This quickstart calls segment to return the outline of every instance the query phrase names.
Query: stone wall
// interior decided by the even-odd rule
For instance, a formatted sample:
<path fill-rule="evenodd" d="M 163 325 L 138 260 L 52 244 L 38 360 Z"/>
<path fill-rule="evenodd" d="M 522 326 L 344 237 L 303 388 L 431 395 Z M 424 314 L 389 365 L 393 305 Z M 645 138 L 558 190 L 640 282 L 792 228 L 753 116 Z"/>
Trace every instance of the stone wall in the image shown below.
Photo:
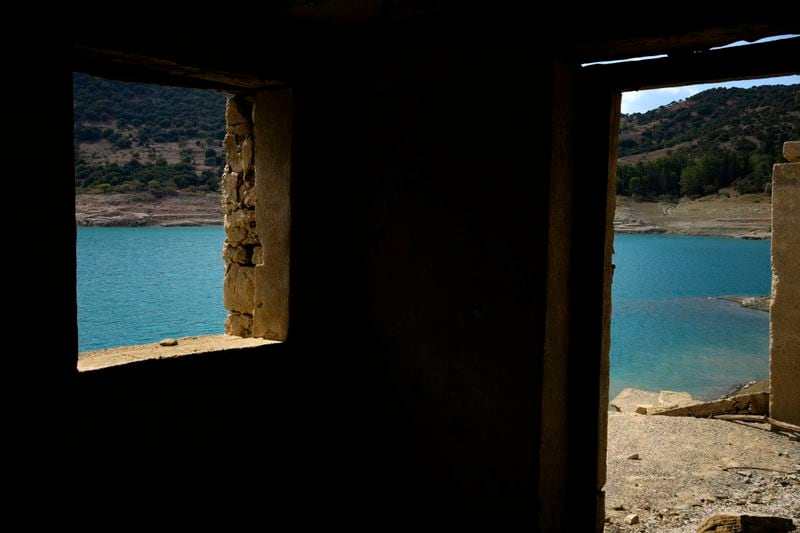
<path fill-rule="evenodd" d="M 228 99 L 226 106 L 226 119 L 227 131 L 224 142 L 226 151 L 226 165 L 222 180 L 222 200 L 226 238 L 224 243 L 223 256 L 225 264 L 224 289 L 224 306 L 229 312 L 224 327 L 225 334 L 246 337 L 252 336 L 254 308 L 254 271 L 262 256 L 261 243 L 257 232 L 255 208 L 256 202 L 253 154 L 254 141 L 252 115 L 252 103 L 241 95 Z"/>
<path fill-rule="evenodd" d="M 770 377 L 771 385 L 770 416 L 774 419 L 800 425 L 800 327 L 800 229 L 800 142 L 786 142 L 784 146 L 784 154 L 789 163 L 776 164 L 773 169 L 772 197 L 773 201 L 772 230 L 772 302 L 770 310 Z"/>
<path fill-rule="evenodd" d="M 222 180 L 222 199 L 226 237 L 223 254 L 225 264 L 224 291 L 224 305 L 229 312 L 224 328 L 225 334 L 246 337 L 257 337 L 285 341 L 288 330 L 289 282 L 289 239 L 291 218 L 289 193 L 291 148 L 291 91 L 287 88 L 276 88 L 249 96 L 238 95 L 228 100 L 226 107 L 226 165 Z"/>

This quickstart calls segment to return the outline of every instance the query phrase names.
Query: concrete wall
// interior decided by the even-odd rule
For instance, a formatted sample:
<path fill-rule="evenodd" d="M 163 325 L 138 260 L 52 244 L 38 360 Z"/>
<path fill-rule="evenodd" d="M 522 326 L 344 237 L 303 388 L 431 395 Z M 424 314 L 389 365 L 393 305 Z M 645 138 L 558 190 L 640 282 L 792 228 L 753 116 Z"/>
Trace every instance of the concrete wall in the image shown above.
<path fill-rule="evenodd" d="M 800 327 L 800 229 L 800 142 L 786 142 L 784 146 L 784 154 L 789 163 L 776 164 L 773 169 L 772 198 L 773 207 L 772 222 L 772 303 L 770 309 L 770 417 L 800 426 Z"/>

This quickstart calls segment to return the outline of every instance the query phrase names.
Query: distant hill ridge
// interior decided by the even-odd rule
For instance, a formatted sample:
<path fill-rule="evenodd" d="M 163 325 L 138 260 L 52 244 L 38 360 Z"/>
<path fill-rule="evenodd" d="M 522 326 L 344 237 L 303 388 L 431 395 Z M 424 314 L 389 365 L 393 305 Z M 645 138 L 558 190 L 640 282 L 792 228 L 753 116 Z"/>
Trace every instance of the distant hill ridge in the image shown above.
<path fill-rule="evenodd" d="M 759 86 L 747 89 L 711 89 L 648 112 L 621 115 L 617 193 L 644 199 L 662 196 L 697 196 L 716 192 L 722 187 L 735 186 L 739 192 L 762 192 L 769 188 L 772 164 L 782 161 L 781 146 L 785 140 L 800 140 L 800 84 Z M 178 191 L 195 192 L 218 191 L 224 158 L 222 143 L 225 133 L 224 107 L 226 95 L 210 91 L 113 81 L 76 73 L 74 79 L 75 186 L 78 192 L 141 192 L 159 196 L 173 194 Z"/>
<path fill-rule="evenodd" d="M 713 193 L 724 187 L 733 185 L 740 193 L 763 192 L 769 188 L 772 164 L 783 161 L 781 154 L 782 143 L 788 140 L 800 140 L 800 84 L 788 85 L 764 85 L 746 89 L 736 88 L 718 88 L 706 90 L 691 97 L 644 113 L 623 114 L 621 118 L 617 183 L 617 193 L 641 197 L 690 195 L 695 196 Z"/>

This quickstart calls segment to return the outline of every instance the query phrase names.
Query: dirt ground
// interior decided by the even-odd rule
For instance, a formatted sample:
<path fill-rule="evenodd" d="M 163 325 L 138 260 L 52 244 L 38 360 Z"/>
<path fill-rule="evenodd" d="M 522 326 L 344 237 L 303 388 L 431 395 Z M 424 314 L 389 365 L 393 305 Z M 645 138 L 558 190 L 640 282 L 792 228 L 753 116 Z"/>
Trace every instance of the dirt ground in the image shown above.
<path fill-rule="evenodd" d="M 627 197 L 618 196 L 614 223 L 616 231 L 624 233 L 658 233 L 719 236 L 758 239 L 770 238 L 771 232 L 771 197 L 766 194 L 739 195 L 732 189 L 724 189 L 718 194 L 693 200 L 685 197 L 678 201 L 640 202 Z"/>
<path fill-rule="evenodd" d="M 609 414 L 606 498 L 606 532 L 625 531 L 694 532 L 700 524 L 711 515 L 724 512 L 774 515 L 793 519 L 796 525 L 800 526 L 800 441 L 786 434 L 771 432 L 767 424 L 752 424 L 711 419 L 644 415 L 613 412 Z M 624 520 L 632 514 L 638 515 L 638 524 L 629 525 Z M 638 459 L 629 458 L 638 453 Z"/>

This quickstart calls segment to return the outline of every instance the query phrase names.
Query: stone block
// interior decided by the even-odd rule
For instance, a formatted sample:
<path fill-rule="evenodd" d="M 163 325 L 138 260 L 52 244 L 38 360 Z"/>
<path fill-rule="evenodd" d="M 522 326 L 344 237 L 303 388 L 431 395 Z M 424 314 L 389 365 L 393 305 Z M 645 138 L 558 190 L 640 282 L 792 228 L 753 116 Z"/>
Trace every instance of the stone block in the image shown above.
<path fill-rule="evenodd" d="M 255 246 L 252 251 L 252 256 L 251 260 L 253 264 L 257 265 L 263 263 L 263 248 L 260 246 Z"/>
<path fill-rule="evenodd" d="M 253 163 L 253 141 L 252 136 L 248 136 L 240 145 L 240 164 L 242 171 L 246 173 Z"/>
<path fill-rule="evenodd" d="M 227 335 L 231 335 L 243 337 L 252 337 L 252 316 L 248 314 L 234 312 L 229 314 L 225 321 L 224 328 L 224 333 Z"/>
<path fill-rule="evenodd" d="M 231 263 L 227 268 L 224 279 L 224 305 L 226 309 L 243 313 L 252 314 L 254 306 L 254 267 L 242 266 L 236 263 Z"/>
<path fill-rule="evenodd" d="M 233 263 L 246 264 L 250 263 L 246 249 L 242 247 L 225 244 L 223 251 L 223 259 L 228 263 Z"/>
<path fill-rule="evenodd" d="M 230 171 L 222 174 L 222 190 L 223 202 L 235 204 L 239 202 L 238 193 L 238 173 Z"/>
<path fill-rule="evenodd" d="M 241 158 L 239 152 L 239 148 L 235 140 L 235 136 L 229 133 L 225 135 L 224 144 L 226 151 L 226 164 L 230 167 L 231 171 L 239 173 L 243 172 L 241 162 Z"/>
<path fill-rule="evenodd" d="M 226 123 L 228 130 L 238 136 L 244 137 L 252 134 L 252 124 L 248 116 L 250 111 L 244 109 L 245 103 L 236 98 L 229 98 L 226 103 Z"/>
<path fill-rule="evenodd" d="M 783 152 L 784 156 L 788 161 L 795 162 L 800 162 L 800 141 L 786 141 L 783 146 Z"/>
<path fill-rule="evenodd" d="M 705 402 L 697 402 L 692 404 L 670 408 L 660 408 L 648 409 L 648 414 L 671 416 L 687 416 L 699 418 L 706 418 L 726 414 L 740 414 L 763 415 L 768 414 L 769 398 L 771 394 L 764 392 L 748 394 L 743 394 L 727 398 Z"/>
<path fill-rule="evenodd" d="M 224 226 L 227 241 L 232 245 L 241 244 L 259 244 L 258 238 L 255 232 L 256 224 L 255 211 L 240 209 L 225 214 L 224 221 Z"/>
<path fill-rule="evenodd" d="M 689 393 L 685 392 L 665 391 L 661 391 L 659 395 L 658 405 L 662 408 L 668 408 L 681 407 L 703 403 L 693 399 Z"/>
<path fill-rule="evenodd" d="M 613 399 L 611 400 L 610 405 L 618 411 L 623 412 L 636 412 L 638 407 L 644 405 L 652 405 L 657 404 L 659 395 L 656 393 L 633 388 L 625 388 Z"/>
<path fill-rule="evenodd" d="M 255 187 L 251 187 L 246 181 L 242 186 L 240 190 L 240 195 L 242 204 L 246 207 L 256 207 L 257 197 Z"/>

